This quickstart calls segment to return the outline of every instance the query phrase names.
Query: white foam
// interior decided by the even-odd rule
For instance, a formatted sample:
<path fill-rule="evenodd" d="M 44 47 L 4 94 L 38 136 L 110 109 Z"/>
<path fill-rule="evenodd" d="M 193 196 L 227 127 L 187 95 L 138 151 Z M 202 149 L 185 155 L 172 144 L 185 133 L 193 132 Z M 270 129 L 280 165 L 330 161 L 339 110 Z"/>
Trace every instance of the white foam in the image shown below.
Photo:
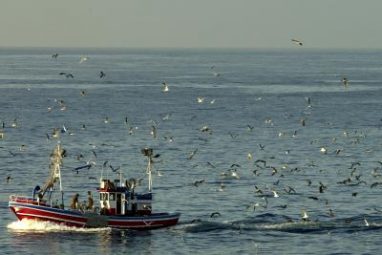
<path fill-rule="evenodd" d="M 108 227 L 104 228 L 85 228 L 71 227 L 51 222 L 34 220 L 28 219 L 24 219 L 20 221 L 11 222 L 11 223 L 7 225 L 7 228 L 13 230 L 11 231 L 24 232 L 79 232 L 90 233 L 107 231 L 111 231 L 111 228 Z"/>

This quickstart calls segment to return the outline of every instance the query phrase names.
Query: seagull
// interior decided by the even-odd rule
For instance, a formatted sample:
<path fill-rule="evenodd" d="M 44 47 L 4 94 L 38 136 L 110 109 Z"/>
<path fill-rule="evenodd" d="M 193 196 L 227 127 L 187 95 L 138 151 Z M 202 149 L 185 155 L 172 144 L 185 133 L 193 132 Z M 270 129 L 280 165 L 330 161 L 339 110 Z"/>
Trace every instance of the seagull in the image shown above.
<path fill-rule="evenodd" d="M 65 133 L 69 131 L 67 129 L 64 124 L 61 129 L 61 133 Z"/>
<path fill-rule="evenodd" d="M 109 168 L 114 172 L 115 172 L 120 169 L 120 166 L 119 166 L 115 168 L 111 165 L 109 163 Z"/>
<path fill-rule="evenodd" d="M 342 82 L 345 87 L 349 86 L 348 85 L 348 79 L 345 77 L 343 77 Z"/>
<path fill-rule="evenodd" d="M 222 215 L 218 212 L 214 212 L 212 213 L 211 213 L 210 217 L 212 218 L 221 216 Z"/>
<path fill-rule="evenodd" d="M 287 186 L 287 187 L 283 189 L 289 194 L 295 194 L 296 192 L 297 191 L 293 188 L 289 186 Z"/>
<path fill-rule="evenodd" d="M 104 161 L 104 162 L 102 166 L 102 168 L 106 168 L 106 167 L 108 164 L 108 160 Z"/>
<path fill-rule="evenodd" d="M 305 118 L 302 118 L 300 121 L 302 126 L 305 126 L 306 125 Z"/>
<path fill-rule="evenodd" d="M 203 103 L 204 101 L 204 97 L 197 97 L 197 102 L 199 103 Z"/>
<path fill-rule="evenodd" d="M 17 118 L 15 118 L 11 125 L 12 128 L 16 128 L 18 126 L 17 122 Z"/>
<path fill-rule="evenodd" d="M 174 140 L 173 136 L 169 136 L 168 138 L 168 136 L 164 136 L 164 140 L 169 142 L 170 143 L 174 141 Z"/>
<path fill-rule="evenodd" d="M 320 186 L 319 187 L 319 193 L 324 193 L 324 190 L 327 188 L 323 183 L 319 182 Z"/>
<path fill-rule="evenodd" d="M 254 189 L 255 187 L 255 193 L 259 194 L 263 194 L 263 191 L 255 185 Z"/>
<path fill-rule="evenodd" d="M 237 135 L 239 134 L 234 134 L 231 132 L 229 132 L 229 134 L 233 140 L 234 139 L 239 136 Z"/>
<path fill-rule="evenodd" d="M 332 209 L 331 210 L 330 208 L 328 213 L 329 217 L 335 217 L 335 215 Z"/>
<path fill-rule="evenodd" d="M 272 176 L 276 174 L 277 174 L 278 170 L 274 167 L 272 165 L 271 169 L 272 167 L 272 175 L 271 173 Z"/>
<path fill-rule="evenodd" d="M 74 78 L 74 75 L 70 73 L 60 72 L 59 75 L 62 75 L 66 77 L 67 78 Z"/>
<path fill-rule="evenodd" d="M 20 145 L 19 150 L 21 151 L 25 151 L 26 150 L 26 146 L 27 145 L 24 144 Z"/>
<path fill-rule="evenodd" d="M 170 118 L 172 114 L 170 113 L 168 113 L 162 117 L 162 120 L 165 121 L 170 120 Z"/>
<path fill-rule="evenodd" d="M 202 180 L 196 181 L 192 184 L 197 187 L 206 181 L 203 179 Z"/>
<path fill-rule="evenodd" d="M 99 78 L 103 78 L 107 75 L 101 70 L 99 74 Z"/>
<path fill-rule="evenodd" d="M 81 56 L 80 59 L 79 63 L 81 64 L 82 63 L 88 60 L 88 57 L 84 56 Z"/>
<path fill-rule="evenodd" d="M 236 169 L 235 169 L 231 171 L 231 176 L 235 178 L 236 179 L 240 179 L 240 178 L 239 174 L 238 174 Z"/>
<path fill-rule="evenodd" d="M 306 103 L 307 101 L 308 106 L 311 106 L 311 98 L 309 97 L 305 97 Z"/>
<path fill-rule="evenodd" d="M 60 54 L 56 53 L 54 55 L 53 53 L 51 57 L 55 59 L 57 59 L 59 55 Z"/>
<path fill-rule="evenodd" d="M 60 130 L 61 129 L 55 128 L 54 128 L 52 132 L 52 137 L 55 138 L 59 138 Z"/>
<path fill-rule="evenodd" d="M 152 124 L 150 134 L 152 135 L 154 139 L 157 137 L 157 130 L 155 126 L 153 125 Z"/>
<path fill-rule="evenodd" d="M 275 198 L 278 198 L 279 196 L 276 190 L 271 190 L 273 194 L 274 199 Z"/>
<path fill-rule="evenodd" d="M 93 151 L 92 149 L 92 152 L 95 158 L 97 158 L 97 154 L 94 149 Z"/>
<path fill-rule="evenodd" d="M 210 162 L 207 162 L 207 165 L 212 166 L 210 167 L 215 168 L 217 167 Z"/>
<path fill-rule="evenodd" d="M 366 218 L 364 218 L 364 222 L 366 227 L 369 227 L 370 225 Z"/>
<path fill-rule="evenodd" d="M 303 209 L 301 212 L 302 214 L 302 218 L 300 218 L 304 221 L 309 221 L 309 217 L 306 211 L 306 210 Z"/>
<path fill-rule="evenodd" d="M 194 157 L 198 150 L 199 149 L 196 149 L 192 152 L 191 153 L 187 159 L 190 160 Z"/>
<path fill-rule="evenodd" d="M 355 166 L 359 166 L 362 164 L 358 161 L 356 162 L 352 162 L 350 167 L 347 169 L 355 169 Z"/>
<path fill-rule="evenodd" d="M 79 170 L 87 168 L 88 171 L 92 166 L 92 164 L 88 163 L 88 164 L 74 168 L 73 171 L 76 171 L 78 175 L 79 171 Z"/>
<path fill-rule="evenodd" d="M 266 166 L 266 161 L 261 159 L 259 159 L 254 162 L 256 166 L 261 168 L 262 167 L 266 167 L 267 165 Z M 257 163 L 261 163 L 264 165 L 262 166 Z"/>
<path fill-rule="evenodd" d="M 162 88 L 162 92 L 168 92 L 169 90 L 169 88 L 167 84 L 165 83 L 167 82 L 162 82 L 163 87 Z"/>
<path fill-rule="evenodd" d="M 202 132 L 210 132 L 211 134 L 212 130 L 207 126 L 208 125 L 204 126 L 199 130 Z"/>
<path fill-rule="evenodd" d="M 238 167 L 242 167 L 238 164 L 234 163 L 229 167 L 232 169 Z"/>
<path fill-rule="evenodd" d="M 291 39 L 291 41 L 295 43 L 296 45 L 303 46 L 303 42 L 299 40 L 295 39 Z"/>
<path fill-rule="evenodd" d="M 16 154 L 9 150 L 7 151 L 12 155 L 10 156 L 14 156 L 12 157 L 16 156 Z"/>
<path fill-rule="evenodd" d="M 213 71 L 212 72 L 212 73 L 215 77 L 219 77 L 220 75 L 220 73 Z M 216 66 L 211 66 L 210 69 L 213 70 L 215 67 Z"/>
<path fill-rule="evenodd" d="M 212 72 L 212 73 L 215 77 L 219 77 L 220 75 L 220 73 L 216 72 Z"/>
<path fill-rule="evenodd" d="M 225 187 L 226 186 L 222 183 L 221 183 L 218 189 L 217 190 L 217 191 L 222 192 L 224 191 Z"/>
<path fill-rule="evenodd" d="M 373 182 L 375 183 L 371 184 L 370 188 L 374 188 L 377 187 L 377 186 L 382 184 L 382 182 Z"/>

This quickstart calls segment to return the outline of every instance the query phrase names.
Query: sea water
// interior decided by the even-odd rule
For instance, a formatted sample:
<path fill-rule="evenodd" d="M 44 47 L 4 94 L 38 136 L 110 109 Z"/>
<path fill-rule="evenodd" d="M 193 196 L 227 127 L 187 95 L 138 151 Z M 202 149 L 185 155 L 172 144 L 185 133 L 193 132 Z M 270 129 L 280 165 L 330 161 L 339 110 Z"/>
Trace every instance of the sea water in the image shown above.
<path fill-rule="evenodd" d="M 0 195 L 0 254 L 315 254 L 379 254 L 382 234 L 382 208 L 380 196 L 382 185 L 381 139 L 382 135 L 382 50 L 313 50 L 298 48 L 285 50 L 89 49 L 0 49 L 0 115 L 3 137 L 0 141 L 1 176 Z M 96 188 L 101 176 L 111 179 L 126 178 L 143 179 L 140 189 L 147 187 L 146 160 L 139 150 L 150 146 L 159 157 L 155 159 L 153 177 L 154 211 L 176 211 L 182 213 L 178 226 L 148 231 L 117 230 L 108 228 L 84 230 L 31 221 L 19 222 L 7 206 L 10 194 L 30 194 L 36 185 L 43 185 L 49 173 L 49 155 L 59 140 L 67 152 L 62 169 L 62 182 L 66 206 L 73 194 L 80 193 L 80 200 L 86 200 L 87 191 L 92 191 L 97 202 Z M 93 167 L 77 171 L 73 169 L 90 162 Z M 58 129 L 61 137 L 53 138 L 53 129 Z M 170 91 L 163 91 L 163 81 L 168 85 Z M 341 81 L 346 77 L 349 81 L 346 87 Z M 51 58 L 53 53 L 59 53 L 58 58 Z M 107 75 L 100 79 L 101 70 Z M 71 78 L 59 73 L 73 74 Z M 304 212 L 309 219 L 301 219 Z"/>

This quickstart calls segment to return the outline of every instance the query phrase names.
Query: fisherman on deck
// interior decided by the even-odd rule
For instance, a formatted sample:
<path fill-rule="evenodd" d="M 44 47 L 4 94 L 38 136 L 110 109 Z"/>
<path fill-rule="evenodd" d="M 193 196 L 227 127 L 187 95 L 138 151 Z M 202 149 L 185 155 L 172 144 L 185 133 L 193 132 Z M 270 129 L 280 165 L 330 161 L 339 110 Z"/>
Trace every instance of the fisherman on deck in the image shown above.
<path fill-rule="evenodd" d="M 40 186 L 38 185 L 37 184 L 33 190 L 33 195 L 32 193 L 33 200 L 35 197 L 35 196 L 39 194 L 41 190 Z"/>
<path fill-rule="evenodd" d="M 91 191 L 88 191 L 88 199 L 86 209 L 89 210 L 93 209 L 94 203 L 93 197 L 92 196 Z"/>
<path fill-rule="evenodd" d="M 79 195 L 78 193 L 74 195 L 71 202 L 70 208 L 73 209 L 79 209 Z"/>
<path fill-rule="evenodd" d="M 107 204 L 106 200 L 102 200 L 101 204 L 102 204 L 101 210 L 100 213 L 102 215 L 108 215 L 109 213 L 107 206 Z"/>

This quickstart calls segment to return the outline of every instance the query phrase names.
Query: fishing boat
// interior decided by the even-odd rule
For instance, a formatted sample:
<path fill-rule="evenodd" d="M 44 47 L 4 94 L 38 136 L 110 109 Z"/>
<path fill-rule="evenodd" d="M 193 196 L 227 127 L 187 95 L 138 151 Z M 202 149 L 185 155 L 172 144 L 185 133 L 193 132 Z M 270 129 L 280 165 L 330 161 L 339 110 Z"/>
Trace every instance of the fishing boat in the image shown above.
<path fill-rule="evenodd" d="M 146 172 L 148 176 L 148 191 L 142 193 L 134 192 L 138 182 L 133 178 L 122 180 L 121 173 L 119 179 L 112 180 L 103 178 L 101 174 L 99 186 L 96 190 L 99 195 L 99 205 L 94 204 L 89 192 L 88 204 L 82 204 L 78 202 L 78 194 L 75 194 L 69 207 L 64 204 L 64 194 L 61 179 L 61 167 L 63 159 L 67 152 L 58 144 L 51 155 L 50 175 L 42 189 L 38 185 L 33 189 L 32 196 L 27 196 L 11 195 L 9 199 L 9 207 L 15 214 L 19 220 L 30 219 L 52 222 L 68 226 L 86 228 L 108 227 L 120 229 L 131 229 L 142 230 L 159 228 L 172 226 L 178 223 L 180 213 L 172 212 L 154 212 L 152 209 L 152 200 L 153 196 L 152 187 L 152 176 L 153 150 L 149 148 L 142 149 L 142 153 L 148 158 L 148 163 Z M 62 203 L 58 203 L 57 193 Z"/>

